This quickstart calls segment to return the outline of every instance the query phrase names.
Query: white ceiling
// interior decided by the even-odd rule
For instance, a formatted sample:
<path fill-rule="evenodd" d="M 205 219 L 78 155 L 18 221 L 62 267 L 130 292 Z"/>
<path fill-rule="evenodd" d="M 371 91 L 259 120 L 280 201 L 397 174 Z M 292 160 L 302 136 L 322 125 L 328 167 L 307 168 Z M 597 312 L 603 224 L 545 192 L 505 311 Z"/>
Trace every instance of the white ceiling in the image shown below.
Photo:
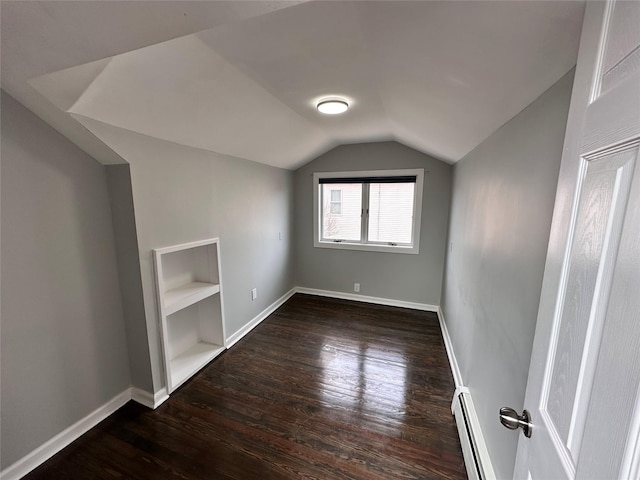
<path fill-rule="evenodd" d="M 102 163 L 117 163 L 123 161 L 97 138 L 100 123 L 189 146 L 290 169 L 296 168 L 336 145 L 393 139 L 448 162 L 456 162 L 542 93 L 575 64 L 584 4 L 576 1 L 508 2 L 425 2 L 375 1 L 345 2 L 184 2 L 180 1 L 2 2 L 2 87 Z M 348 97 L 353 108 L 340 117 L 323 116 L 315 110 L 314 101 L 327 94 Z"/>

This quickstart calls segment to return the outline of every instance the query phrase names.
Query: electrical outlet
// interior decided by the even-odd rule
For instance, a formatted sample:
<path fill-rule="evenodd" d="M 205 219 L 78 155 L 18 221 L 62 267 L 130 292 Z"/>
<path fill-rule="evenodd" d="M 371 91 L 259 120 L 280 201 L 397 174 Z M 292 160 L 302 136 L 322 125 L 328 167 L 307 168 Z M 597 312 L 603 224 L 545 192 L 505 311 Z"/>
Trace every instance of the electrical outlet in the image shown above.
<path fill-rule="evenodd" d="M 354 283 L 354 292 L 360 292 L 360 283 Z"/>
<path fill-rule="evenodd" d="M 282 232 L 279 232 L 278 234 L 279 240 L 282 240 Z"/>
<path fill-rule="evenodd" d="M 257 299 L 258 294 L 257 293 L 257 288 L 253 288 L 251 291 L 251 297 L 252 301 Z"/>

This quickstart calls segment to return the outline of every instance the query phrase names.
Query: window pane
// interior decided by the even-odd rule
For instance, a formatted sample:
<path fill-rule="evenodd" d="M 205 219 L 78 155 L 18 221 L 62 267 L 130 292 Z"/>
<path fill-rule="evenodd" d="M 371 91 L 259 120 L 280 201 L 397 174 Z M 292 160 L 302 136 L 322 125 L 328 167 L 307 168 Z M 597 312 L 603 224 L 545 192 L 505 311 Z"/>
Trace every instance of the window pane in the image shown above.
<path fill-rule="evenodd" d="M 335 239 L 356 241 L 360 241 L 361 228 L 362 188 L 362 184 L 326 184 L 321 185 L 322 191 L 322 238 L 329 239 Z M 339 195 L 340 203 L 332 202 L 334 195 L 333 191 L 340 191 Z M 338 209 L 334 205 L 340 206 L 340 213 L 333 213 Z"/>
<path fill-rule="evenodd" d="M 341 190 L 339 189 L 331 189 L 331 201 L 334 202 L 340 202 L 341 200 Z"/>
<path fill-rule="evenodd" d="M 369 205 L 368 241 L 377 242 L 411 243 L 415 183 L 370 183 Z"/>

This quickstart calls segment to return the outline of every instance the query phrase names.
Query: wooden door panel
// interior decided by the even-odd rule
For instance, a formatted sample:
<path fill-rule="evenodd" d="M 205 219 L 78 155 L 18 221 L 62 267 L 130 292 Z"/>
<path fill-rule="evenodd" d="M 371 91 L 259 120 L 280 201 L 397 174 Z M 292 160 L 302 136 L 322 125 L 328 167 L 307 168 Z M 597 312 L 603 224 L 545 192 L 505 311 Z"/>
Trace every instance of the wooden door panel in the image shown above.
<path fill-rule="evenodd" d="M 637 148 L 604 154 L 594 158 L 582 160 L 581 180 L 578 186 L 580 193 L 575 208 L 569 248 L 565 263 L 559 304 L 554 323 L 550 353 L 545 370 L 540 412 L 556 451 L 563 460 L 570 477 L 576 469 L 598 357 L 605 318 L 603 306 L 607 305 L 618 249 L 618 242 L 623 224 L 637 152 Z"/>
<path fill-rule="evenodd" d="M 600 308 L 603 314 L 600 348 L 593 366 L 593 382 L 589 389 L 590 397 L 584 419 L 584 438 L 576 473 L 579 478 L 638 478 L 631 475 L 632 470 L 638 472 L 638 457 L 633 465 L 633 453 L 638 447 L 638 437 L 640 433 L 640 410 L 635 408 L 638 401 L 638 388 L 640 384 L 640 292 L 637 287 L 640 283 L 640 169 L 637 165 L 639 149 L 637 144 L 617 155 L 627 159 L 628 171 L 633 173 L 633 179 L 628 188 L 624 185 L 626 173 L 621 174 L 621 190 L 626 189 L 627 195 L 619 194 L 619 208 L 624 220 L 618 235 L 619 245 L 612 245 L 612 252 L 615 256 L 615 264 L 603 285 L 608 292 Z"/>

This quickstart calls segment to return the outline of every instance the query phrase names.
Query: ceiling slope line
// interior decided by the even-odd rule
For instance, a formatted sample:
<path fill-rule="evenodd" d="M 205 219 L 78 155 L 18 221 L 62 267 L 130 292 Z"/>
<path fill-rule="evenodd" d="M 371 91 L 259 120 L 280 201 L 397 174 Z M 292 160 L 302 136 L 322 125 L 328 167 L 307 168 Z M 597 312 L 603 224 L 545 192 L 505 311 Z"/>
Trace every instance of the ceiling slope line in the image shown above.
<path fill-rule="evenodd" d="M 98 73 L 88 85 L 83 90 L 79 96 L 77 97 L 72 106 L 65 110 L 65 113 L 69 113 L 74 110 L 74 108 L 81 100 L 86 93 L 90 90 L 92 86 L 100 76 L 108 67 L 112 61 L 114 57 L 110 57 L 107 59 L 102 59 L 106 61 L 104 65 Z"/>
<path fill-rule="evenodd" d="M 41 95 L 58 108 L 64 112 L 68 112 L 88 90 L 107 67 L 113 57 L 107 57 L 102 59 L 64 69 L 28 79 L 27 83 L 32 87 Z"/>

